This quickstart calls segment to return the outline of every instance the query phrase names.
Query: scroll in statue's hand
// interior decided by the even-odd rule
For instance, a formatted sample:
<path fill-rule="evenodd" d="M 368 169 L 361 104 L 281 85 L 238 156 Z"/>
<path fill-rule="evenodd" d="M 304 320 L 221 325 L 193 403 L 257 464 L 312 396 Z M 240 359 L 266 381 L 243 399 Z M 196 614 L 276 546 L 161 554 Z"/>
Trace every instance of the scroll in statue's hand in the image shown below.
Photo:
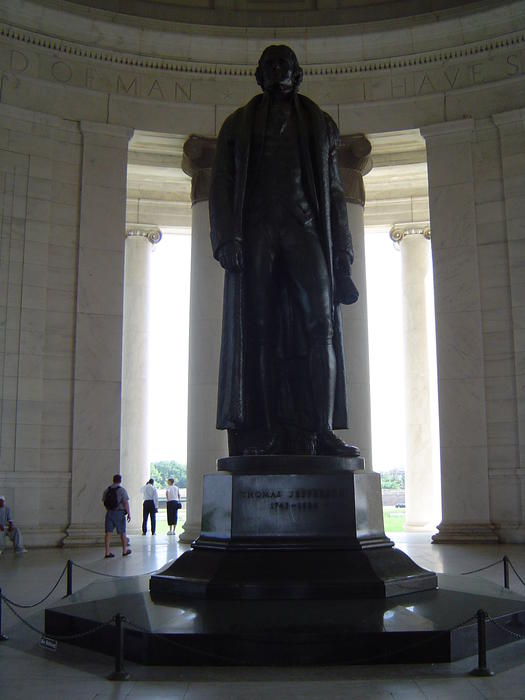
<path fill-rule="evenodd" d="M 241 242 L 233 240 L 222 245 L 217 252 L 216 256 L 219 262 L 224 269 L 230 272 L 238 272 L 242 271 L 244 263 L 243 260 L 243 252 Z"/>

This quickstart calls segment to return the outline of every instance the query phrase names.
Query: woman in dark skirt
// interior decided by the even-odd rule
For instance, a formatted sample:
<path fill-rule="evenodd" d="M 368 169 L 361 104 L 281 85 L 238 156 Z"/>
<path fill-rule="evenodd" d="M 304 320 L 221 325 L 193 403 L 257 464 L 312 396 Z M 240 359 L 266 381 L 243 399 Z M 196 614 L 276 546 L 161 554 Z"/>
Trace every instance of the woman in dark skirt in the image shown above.
<path fill-rule="evenodd" d="M 175 535 L 175 531 L 177 522 L 178 509 L 181 508 L 180 493 L 178 487 L 174 483 L 174 478 L 168 478 L 168 487 L 166 491 L 167 509 L 167 520 L 169 528 L 168 535 Z"/>

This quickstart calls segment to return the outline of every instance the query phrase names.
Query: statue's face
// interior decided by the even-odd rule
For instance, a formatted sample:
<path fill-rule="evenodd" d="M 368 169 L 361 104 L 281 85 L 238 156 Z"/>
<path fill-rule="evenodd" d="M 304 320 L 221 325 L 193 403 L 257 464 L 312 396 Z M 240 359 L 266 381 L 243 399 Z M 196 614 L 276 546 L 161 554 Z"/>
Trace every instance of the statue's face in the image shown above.
<path fill-rule="evenodd" d="M 278 49 L 274 49 L 268 51 L 261 66 L 263 87 L 264 91 L 275 91 L 285 93 L 292 92 L 294 88 L 293 81 L 293 77 L 294 65 L 292 57 L 288 52 Z"/>

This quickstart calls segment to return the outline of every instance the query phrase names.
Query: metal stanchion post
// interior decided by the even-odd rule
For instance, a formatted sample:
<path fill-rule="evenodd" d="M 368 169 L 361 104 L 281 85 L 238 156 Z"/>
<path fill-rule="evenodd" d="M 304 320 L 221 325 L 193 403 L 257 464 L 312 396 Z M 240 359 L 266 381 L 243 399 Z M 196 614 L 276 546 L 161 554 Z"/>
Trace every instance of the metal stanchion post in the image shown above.
<path fill-rule="evenodd" d="M 8 640 L 8 637 L 2 633 L 2 591 L 0 587 L 0 641 L 4 641 Z"/>
<path fill-rule="evenodd" d="M 64 597 L 72 596 L 72 585 L 73 567 L 73 563 L 72 559 L 67 561 L 66 582 L 66 593 Z"/>
<path fill-rule="evenodd" d="M 510 588 L 509 579 L 509 560 L 506 554 L 503 558 L 504 572 L 504 586 L 507 590 L 508 589 Z"/>
<path fill-rule="evenodd" d="M 483 610 L 477 610 L 478 653 L 478 667 L 474 669 L 470 672 L 470 675 L 487 677 L 495 674 L 487 667 L 486 650 L 486 627 L 487 613 Z"/>
<path fill-rule="evenodd" d="M 116 639 L 115 662 L 115 671 L 108 676 L 108 680 L 121 681 L 125 681 L 130 679 L 130 674 L 125 671 L 124 666 L 124 635 L 123 622 L 125 618 L 118 613 L 115 615 Z"/>

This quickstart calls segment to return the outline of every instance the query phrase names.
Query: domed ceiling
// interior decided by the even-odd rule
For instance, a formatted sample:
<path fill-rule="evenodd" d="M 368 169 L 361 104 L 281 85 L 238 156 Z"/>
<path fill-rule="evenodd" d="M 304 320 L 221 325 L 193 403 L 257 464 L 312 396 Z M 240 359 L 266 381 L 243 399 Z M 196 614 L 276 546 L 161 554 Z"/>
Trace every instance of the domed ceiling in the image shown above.
<path fill-rule="evenodd" d="M 324 26 L 401 19 L 450 10 L 470 11 L 502 5 L 498 0 L 294 0 L 69 0 L 69 2 L 89 8 L 103 10 L 125 15 L 152 19 L 219 26 L 274 27 Z"/>

